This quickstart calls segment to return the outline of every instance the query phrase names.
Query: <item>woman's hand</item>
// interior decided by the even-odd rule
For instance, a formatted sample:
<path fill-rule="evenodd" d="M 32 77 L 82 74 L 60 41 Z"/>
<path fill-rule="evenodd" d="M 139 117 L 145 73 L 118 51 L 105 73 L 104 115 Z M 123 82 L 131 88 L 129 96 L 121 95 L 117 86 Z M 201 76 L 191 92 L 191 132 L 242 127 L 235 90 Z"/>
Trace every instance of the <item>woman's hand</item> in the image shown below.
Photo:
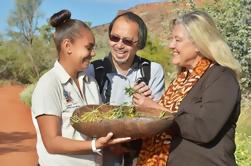
<path fill-rule="evenodd" d="M 106 135 L 108 136 L 98 138 L 96 141 L 96 147 L 98 148 L 102 148 L 107 146 L 116 144 L 130 141 L 131 139 L 131 137 L 120 138 L 116 138 L 112 139 L 113 133 L 112 134 L 111 132 Z"/>
<path fill-rule="evenodd" d="M 133 104 L 136 106 L 144 107 L 153 109 L 157 109 L 163 111 L 168 111 L 169 113 L 169 110 L 155 101 L 154 101 L 150 98 L 149 97 L 145 97 L 145 96 L 138 93 L 135 93 L 133 96 Z"/>
<path fill-rule="evenodd" d="M 152 98 L 151 93 L 152 95 L 152 91 L 151 91 L 149 86 L 148 86 L 143 82 L 138 83 L 140 84 L 135 84 L 133 88 L 135 92 L 136 92 L 145 96 L 145 97 L 149 97 Z"/>
<path fill-rule="evenodd" d="M 133 93 L 133 103 L 135 106 L 154 107 L 154 105 L 158 105 L 158 103 L 156 103 L 156 102 L 152 100 L 152 98 L 146 96 L 139 93 L 135 93 L 134 95 Z"/>

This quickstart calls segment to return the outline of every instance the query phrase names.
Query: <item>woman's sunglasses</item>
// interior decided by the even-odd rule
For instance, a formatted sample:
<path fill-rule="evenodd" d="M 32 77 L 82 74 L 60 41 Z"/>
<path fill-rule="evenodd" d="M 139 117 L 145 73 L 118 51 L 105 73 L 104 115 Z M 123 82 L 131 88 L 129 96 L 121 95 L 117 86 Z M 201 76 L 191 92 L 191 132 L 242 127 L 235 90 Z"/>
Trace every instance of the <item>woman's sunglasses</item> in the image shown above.
<path fill-rule="evenodd" d="M 134 42 L 135 43 L 139 41 L 135 41 L 125 38 L 121 38 L 118 36 L 110 34 L 109 37 L 110 40 L 114 42 L 120 42 L 118 41 L 122 40 L 122 43 L 128 46 L 133 46 Z"/>

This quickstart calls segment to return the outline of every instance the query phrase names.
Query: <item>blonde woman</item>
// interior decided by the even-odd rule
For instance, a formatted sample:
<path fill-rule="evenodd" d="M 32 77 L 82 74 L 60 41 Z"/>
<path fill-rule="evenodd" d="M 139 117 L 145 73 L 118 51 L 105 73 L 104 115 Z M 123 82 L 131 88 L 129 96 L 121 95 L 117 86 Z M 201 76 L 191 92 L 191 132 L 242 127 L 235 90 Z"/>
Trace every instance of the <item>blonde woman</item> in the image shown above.
<path fill-rule="evenodd" d="M 235 151 L 235 128 L 240 112 L 240 102 L 241 98 L 240 89 L 237 79 L 241 71 L 239 63 L 234 58 L 228 46 L 219 33 L 212 19 L 207 13 L 200 11 L 193 11 L 173 20 L 171 24 L 171 37 L 169 47 L 172 51 L 172 63 L 178 66 L 179 70 L 177 76 L 169 86 L 158 104 L 150 99 L 139 94 L 134 94 L 134 103 L 137 105 L 145 106 L 175 113 L 176 114 L 173 125 L 167 132 L 159 134 L 152 138 L 145 139 L 136 165 L 149 165 L 193 166 L 210 166 L 214 165 L 227 166 L 232 166 L 236 165 L 234 153 Z"/>

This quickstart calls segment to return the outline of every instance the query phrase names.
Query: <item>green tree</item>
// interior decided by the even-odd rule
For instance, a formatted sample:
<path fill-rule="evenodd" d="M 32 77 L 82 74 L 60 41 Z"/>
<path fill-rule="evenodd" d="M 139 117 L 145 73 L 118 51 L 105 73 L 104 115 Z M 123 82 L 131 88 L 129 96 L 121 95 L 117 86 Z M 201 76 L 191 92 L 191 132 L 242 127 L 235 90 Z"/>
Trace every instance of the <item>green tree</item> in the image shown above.
<path fill-rule="evenodd" d="M 214 18 L 217 24 L 218 28 L 221 32 L 230 46 L 232 51 L 234 55 L 240 62 L 242 67 L 243 73 L 241 80 L 242 87 L 250 92 L 251 88 L 251 35 L 251 25 L 249 22 L 251 19 L 251 0 L 221 0 L 216 2 L 212 5 L 208 5 L 202 9 L 208 11 L 210 15 Z"/>
<path fill-rule="evenodd" d="M 42 0 L 16 0 L 15 3 L 15 7 L 14 11 L 12 11 L 8 18 L 8 24 L 11 28 L 9 34 L 11 36 L 14 38 L 17 38 L 20 43 L 22 43 L 25 53 L 28 57 L 31 63 L 32 68 L 34 73 L 35 73 L 36 77 L 39 77 L 39 70 L 37 65 L 32 54 L 32 51 L 33 41 L 37 28 L 37 24 L 39 16 L 40 18 L 39 8 L 42 2 Z"/>
<path fill-rule="evenodd" d="M 48 24 L 45 24 L 40 27 L 38 29 L 40 36 L 39 34 L 40 39 L 45 41 L 46 43 L 50 44 L 52 37 L 53 37 L 52 32 L 53 28 Z"/>
<path fill-rule="evenodd" d="M 26 57 L 23 52 L 21 47 L 19 47 L 19 43 L 17 41 L 11 40 L 7 40 L 9 41 L 4 41 L 0 47 L 0 78 L 3 79 L 10 80 L 14 80 L 19 82 L 28 83 L 26 80 L 28 80 L 28 78 L 30 75 L 27 71 L 28 66 L 26 62 Z"/>

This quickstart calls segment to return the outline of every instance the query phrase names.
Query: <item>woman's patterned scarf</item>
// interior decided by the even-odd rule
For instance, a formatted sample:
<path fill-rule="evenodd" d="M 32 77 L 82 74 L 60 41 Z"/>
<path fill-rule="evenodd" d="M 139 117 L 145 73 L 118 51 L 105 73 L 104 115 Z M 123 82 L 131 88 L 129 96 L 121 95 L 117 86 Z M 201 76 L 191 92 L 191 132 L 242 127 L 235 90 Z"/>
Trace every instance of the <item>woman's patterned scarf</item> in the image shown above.
<path fill-rule="evenodd" d="M 161 99 L 159 103 L 167 108 L 173 112 L 177 112 L 180 104 L 183 99 L 195 84 L 209 67 L 210 67 L 211 61 L 207 60 L 208 59 L 202 58 L 198 63 L 194 69 L 190 73 L 188 70 L 184 70 L 179 73 L 176 78 L 170 85 Z M 171 139 L 172 138 L 169 131 L 162 133 L 150 138 L 146 138 L 143 142 L 142 146 L 137 162 L 137 166 L 166 166 L 166 164 L 168 159 Z"/>

